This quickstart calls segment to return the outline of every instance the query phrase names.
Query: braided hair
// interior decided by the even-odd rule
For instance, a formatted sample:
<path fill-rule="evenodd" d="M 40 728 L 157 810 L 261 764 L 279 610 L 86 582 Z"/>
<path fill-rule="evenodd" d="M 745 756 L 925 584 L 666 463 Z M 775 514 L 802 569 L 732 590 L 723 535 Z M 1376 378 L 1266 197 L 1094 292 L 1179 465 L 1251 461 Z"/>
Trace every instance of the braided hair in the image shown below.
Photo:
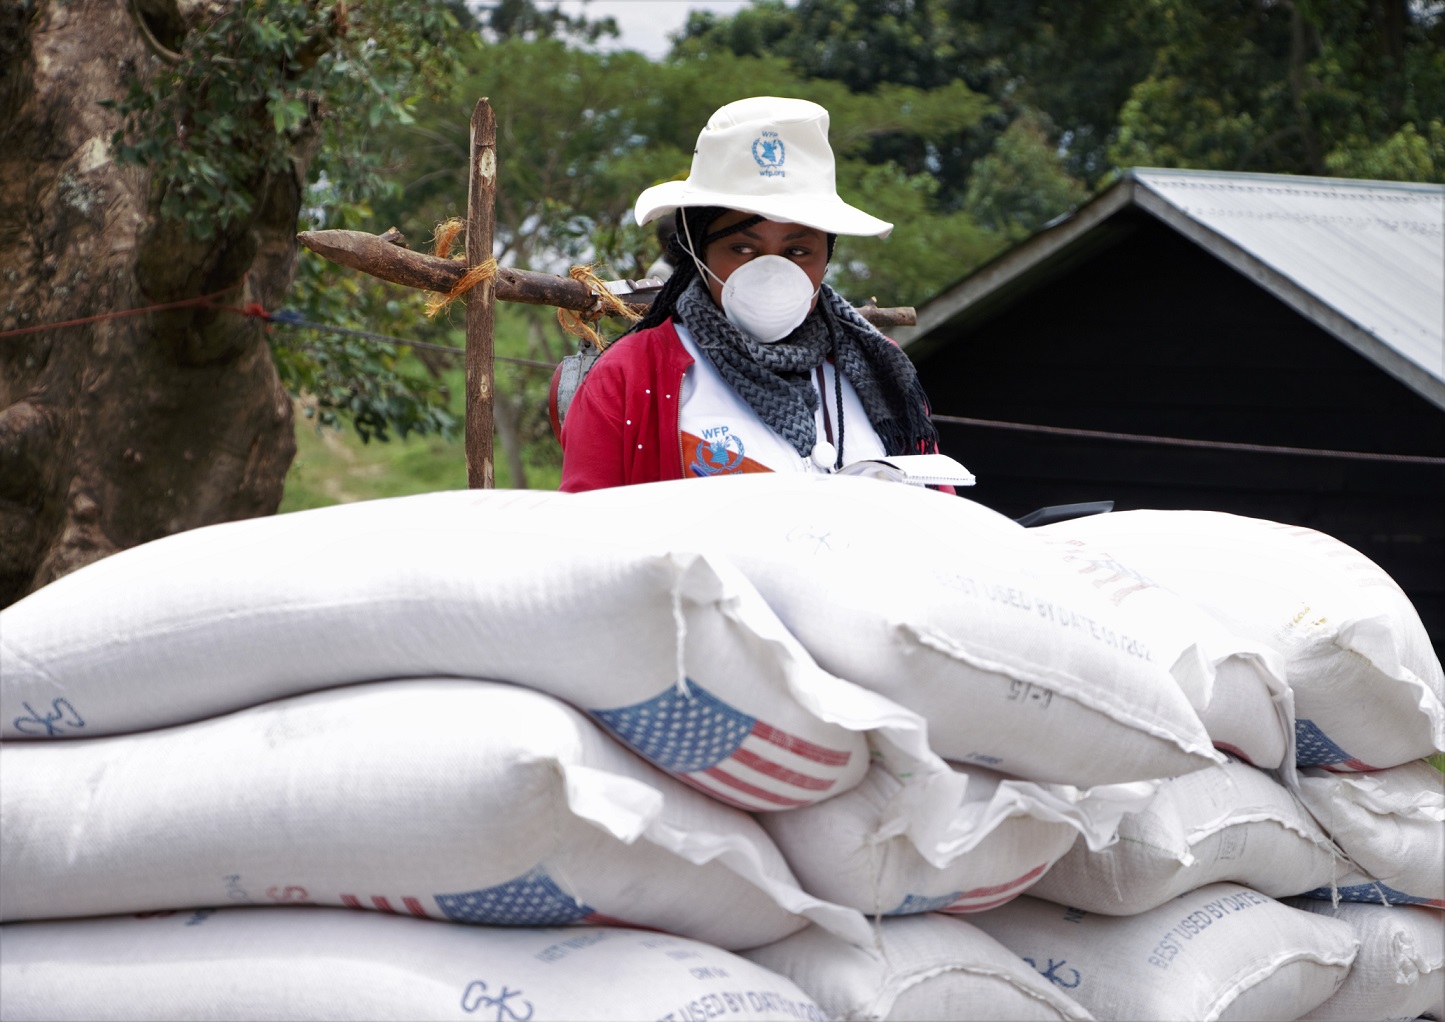
<path fill-rule="evenodd" d="M 667 253 L 674 270 L 650 305 L 647 313 L 628 330 L 624 335 L 658 326 L 675 314 L 677 300 L 699 275 L 697 264 L 687 246 L 686 238 L 701 239 L 695 242 L 697 260 L 703 260 L 708 247 L 714 242 L 752 227 L 766 219 L 760 215 L 754 215 L 710 234 L 706 231 L 712 223 L 733 210 L 716 206 L 680 207 L 674 213 L 675 229 L 667 243 Z M 830 260 L 837 235 L 827 234 L 827 247 Z"/>

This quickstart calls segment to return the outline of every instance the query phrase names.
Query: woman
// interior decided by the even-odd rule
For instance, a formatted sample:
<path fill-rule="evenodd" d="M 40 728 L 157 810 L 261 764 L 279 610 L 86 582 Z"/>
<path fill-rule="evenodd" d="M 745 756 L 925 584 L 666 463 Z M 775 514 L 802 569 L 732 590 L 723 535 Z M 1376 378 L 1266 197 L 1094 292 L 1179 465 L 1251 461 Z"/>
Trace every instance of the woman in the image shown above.
<path fill-rule="evenodd" d="M 669 250 L 676 269 L 643 320 L 605 351 L 580 387 L 563 421 L 563 490 L 575 491 L 642 482 L 758 471 L 830 472 L 856 460 L 936 450 L 937 438 L 915 371 L 904 353 L 822 281 L 838 234 L 885 237 L 893 226 L 849 205 L 837 196 L 826 109 L 804 100 L 757 97 L 728 104 L 715 113 L 699 137 L 688 179 L 650 187 L 638 198 L 634 214 L 640 225 L 672 212 L 678 229 Z"/>

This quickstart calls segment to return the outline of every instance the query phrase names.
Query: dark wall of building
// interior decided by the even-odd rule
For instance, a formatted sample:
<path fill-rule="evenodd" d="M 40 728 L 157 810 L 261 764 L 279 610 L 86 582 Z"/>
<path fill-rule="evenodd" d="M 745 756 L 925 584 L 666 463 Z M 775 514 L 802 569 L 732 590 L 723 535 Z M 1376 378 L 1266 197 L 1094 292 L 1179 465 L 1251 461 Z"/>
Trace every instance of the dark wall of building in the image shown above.
<path fill-rule="evenodd" d="M 1016 287 L 1012 297 L 914 356 L 935 413 L 1021 423 L 1251 444 L 1445 457 L 1445 413 L 1235 270 L 1165 226 L 1134 210 L 1132 228 L 1114 245 L 1049 278 Z M 1148 445 L 939 423 L 942 449 L 970 467 L 979 482 L 967 496 L 1013 517 L 1050 504 L 1112 499 L 1119 510 L 1143 508 L 1217 510 L 1317 529 L 1357 548 L 1385 569 L 1411 596 L 1438 650 L 1445 649 L 1445 467 Z"/>

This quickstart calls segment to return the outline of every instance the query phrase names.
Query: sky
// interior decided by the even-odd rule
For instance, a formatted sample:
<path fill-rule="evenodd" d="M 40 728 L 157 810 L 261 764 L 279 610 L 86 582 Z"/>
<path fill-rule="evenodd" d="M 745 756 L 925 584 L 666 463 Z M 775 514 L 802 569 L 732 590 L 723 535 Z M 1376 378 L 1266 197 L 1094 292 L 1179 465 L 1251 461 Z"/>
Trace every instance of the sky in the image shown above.
<path fill-rule="evenodd" d="M 571 16 L 585 11 L 592 20 L 610 16 L 615 18 L 621 32 L 620 47 L 639 51 L 653 58 L 663 57 L 670 47 L 669 35 L 681 29 L 690 10 L 705 9 L 722 14 L 728 14 L 748 5 L 748 0 L 586 0 L 562 0 L 559 6 Z"/>

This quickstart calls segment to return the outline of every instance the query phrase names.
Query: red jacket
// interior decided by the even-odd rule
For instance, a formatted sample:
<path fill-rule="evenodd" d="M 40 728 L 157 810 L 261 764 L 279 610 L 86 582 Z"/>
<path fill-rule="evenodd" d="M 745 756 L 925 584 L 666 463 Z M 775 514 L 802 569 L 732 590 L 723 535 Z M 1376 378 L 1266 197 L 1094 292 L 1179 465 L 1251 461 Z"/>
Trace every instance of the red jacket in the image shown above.
<path fill-rule="evenodd" d="M 687 370 L 692 362 L 669 319 L 659 326 L 621 338 L 609 347 L 588 373 L 563 418 L 561 441 L 564 454 L 561 491 L 581 491 L 622 485 L 684 478 L 680 430 L 681 387 Z"/>
<path fill-rule="evenodd" d="M 598 359 L 578 389 L 564 417 L 560 437 L 564 456 L 560 491 L 576 492 L 615 486 L 686 478 L 680 423 L 682 383 L 692 362 L 670 319 L 658 326 L 620 338 Z M 951 486 L 938 488 L 953 493 Z"/>

